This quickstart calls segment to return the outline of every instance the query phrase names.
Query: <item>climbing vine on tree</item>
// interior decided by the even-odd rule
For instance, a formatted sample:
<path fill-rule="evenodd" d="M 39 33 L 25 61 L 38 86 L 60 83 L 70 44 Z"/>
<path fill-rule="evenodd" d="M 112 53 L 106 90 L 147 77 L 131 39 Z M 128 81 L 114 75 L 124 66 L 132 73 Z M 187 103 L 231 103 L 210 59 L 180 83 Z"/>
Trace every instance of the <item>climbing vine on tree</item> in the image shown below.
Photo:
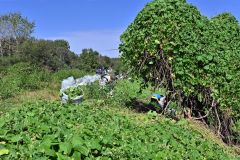
<path fill-rule="evenodd" d="M 221 14 L 211 19 L 201 15 L 197 8 L 189 4 L 184 0 L 155 0 L 150 3 L 139 13 L 134 21 L 121 36 L 120 50 L 123 61 L 130 66 L 133 74 L 143 79 L 145 85 L 150 84 L 156 87 L 163 87 L 167 89 L 168 99 L 172 101 L 176 101 L 184 108 L 189 110 L 190 117 L 203 120 L 208 124 L 214 126 L 219 134 L 227 143 L 239 143 L 239 139 L 240 125 L 238 126 L 240 115 L 239 98 L 240 100 L 240 83 L 238 79 L 240 79 L 240 27 L 235 17 L 228 13 Z"/>

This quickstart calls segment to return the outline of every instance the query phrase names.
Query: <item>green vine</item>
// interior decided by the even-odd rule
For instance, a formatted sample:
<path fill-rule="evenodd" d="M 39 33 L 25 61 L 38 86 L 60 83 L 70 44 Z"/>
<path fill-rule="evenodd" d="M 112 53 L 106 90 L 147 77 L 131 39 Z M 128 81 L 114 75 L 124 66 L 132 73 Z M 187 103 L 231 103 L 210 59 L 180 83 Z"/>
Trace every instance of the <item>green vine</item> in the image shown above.
<path fill-rule="evenodd" d="M 132 69 L 133 74 L 143 79 L 145 85 L 150 83 L 156 87 L 163 87 L 167 89 L 169 99 L 177 101 L 185 109 L 190 109 L 190 117 L 197 119 L 201 119 L 210 125 L 213 125 L 226 142 L 231 143 L 239 143 L 239 133 L 240 128 L 234 129 L 234 123 L 238 121 L 240 117 L 240 109 L 239 105 L 240 93 L 240 62 L 240 27 L 235 17 L 228 13 L 221 14 L 211 19 L 201 15 L 197 8 L 189 4 L 184 0 L 156 0 L 146 5 L 144 9 L 139 13 L 134 21 L 121 36 L 121 43 L 119 47 L 122 58 Z"/>

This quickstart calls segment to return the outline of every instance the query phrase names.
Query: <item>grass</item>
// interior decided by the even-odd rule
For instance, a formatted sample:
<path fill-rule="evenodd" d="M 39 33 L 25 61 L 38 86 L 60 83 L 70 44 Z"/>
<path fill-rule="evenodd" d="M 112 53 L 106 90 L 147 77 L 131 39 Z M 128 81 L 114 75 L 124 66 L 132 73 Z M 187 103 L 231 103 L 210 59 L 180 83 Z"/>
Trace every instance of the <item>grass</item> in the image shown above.
<path fill-rule="evenodd" d="M 223 142 L 220 136 L 219 136 L 212 130 L 201 122 L 200 121 L 192 120 L 189 119 L 188 122 L 189 120 L 189 127 L 193 130 L 199 132 L 203 137 L 208 139 L 212 141 L 217 144 L 223 148 L 227 149 L 226 150 L 229 154 L 240 155 L 240 146 L 230 146 Z"/>
<path fill-rule="evenodd" d="M 12 109 L 20 107 L 23 104 L 33 102 L 40 100 L 58 101 L 59 100 L 58 93 L 59 95 L 58 89 L 59 87 L 60 86 L 55 83 L 50 84 L 51 88 L 44 88 L 39 90 L 31 91 L 24 91 L 21 93 L 7 99 L 0 99 L 0 113 L 3 112 L 5 112 Z"/>

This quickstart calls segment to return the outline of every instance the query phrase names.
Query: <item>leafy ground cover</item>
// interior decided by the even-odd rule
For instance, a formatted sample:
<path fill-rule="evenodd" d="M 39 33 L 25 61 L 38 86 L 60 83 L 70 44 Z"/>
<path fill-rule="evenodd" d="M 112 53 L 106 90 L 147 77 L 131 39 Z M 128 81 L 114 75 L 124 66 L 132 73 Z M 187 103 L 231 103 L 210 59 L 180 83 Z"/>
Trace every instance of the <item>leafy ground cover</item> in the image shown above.
<path fill-rule="evenodd" d="M 128 80 L 122 80 L 116 82 L 114 89 L 113 96 L 108 95 L 109 88 L 102 89 L 96 84 L 83 88 L 86 97 L 84 103 L 78 106 L 69 104 L 63 106 L 58 102 L 58 94 L 59 84 L 49 83 L 50 88 L 31 91 L 26 90 L 13 97 L 0 101 L 0 159 L 86 159 L 169 159 L 238 159 L 232 149 L 221 144 L 217 141 L 213 141 L 208 135 L 202 133 L 202 127 L 197 128 L 195 124 L 193 125 L 184 120 L 177 122 L 173 120 L 157 116 L 154 112 L 146 113 L 138 113 L 126 108 L 126 102 L 130 102 L 133 98 L 145 99 L 152 93 L 150 88 L 145 89 L 142 93 L 138 93 L 140 82 L 136 81 L 132 82 Z"/>
<path fill-rule="evenodd" d="M 33 103 L 27 104 L 21 107 L 5 113 L 0 117 L 0 154 L 2 159 L 99 159 L 193 159 L 239 159 L 225 149 L 205 137 L 197 131 L 189 128 L 187 120 L 182 120 L 177 122 L 170 119 L 163 119 L 153 114 L 137 114 L 118 107 L 112 107 L 105 106 L 104 100 L 96 100 L 94 101 L 86 101 L 80 105 L 62 105 L 56 102 L 40 101 Z"/>

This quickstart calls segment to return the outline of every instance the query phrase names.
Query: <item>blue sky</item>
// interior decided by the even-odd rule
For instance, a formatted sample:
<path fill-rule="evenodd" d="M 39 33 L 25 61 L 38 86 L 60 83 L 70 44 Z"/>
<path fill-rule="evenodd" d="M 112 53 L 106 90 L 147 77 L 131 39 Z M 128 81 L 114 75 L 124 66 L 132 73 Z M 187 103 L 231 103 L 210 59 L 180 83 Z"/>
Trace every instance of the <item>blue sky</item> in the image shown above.
<path fill-rule="evenodd" d="M 69 41 L 72 50 L 76 53 L 81 53 L 82 48 L 92 48 L 98 51 L 102 54 L 114 57 L 118 56 L 118 52 L 117 50 L 119 42 L 119 37 L 121 34 L 134 19 L 139 11 L 143 8 L 145 4 L 152 0 L 0 0 L 0 14 L 3 14 L 11 12 L 21 12 L 23 16 L 28 17 L 29 21 L 34 21 L 36 25 L 34 36 L 38 38 L 47 39 L 65 39 Z M 223 12 L 230 12 L 240 21 L 240 0 L 186 0 L 190 3 L 198 7 L 202 14 L 211 17 Z"/>

